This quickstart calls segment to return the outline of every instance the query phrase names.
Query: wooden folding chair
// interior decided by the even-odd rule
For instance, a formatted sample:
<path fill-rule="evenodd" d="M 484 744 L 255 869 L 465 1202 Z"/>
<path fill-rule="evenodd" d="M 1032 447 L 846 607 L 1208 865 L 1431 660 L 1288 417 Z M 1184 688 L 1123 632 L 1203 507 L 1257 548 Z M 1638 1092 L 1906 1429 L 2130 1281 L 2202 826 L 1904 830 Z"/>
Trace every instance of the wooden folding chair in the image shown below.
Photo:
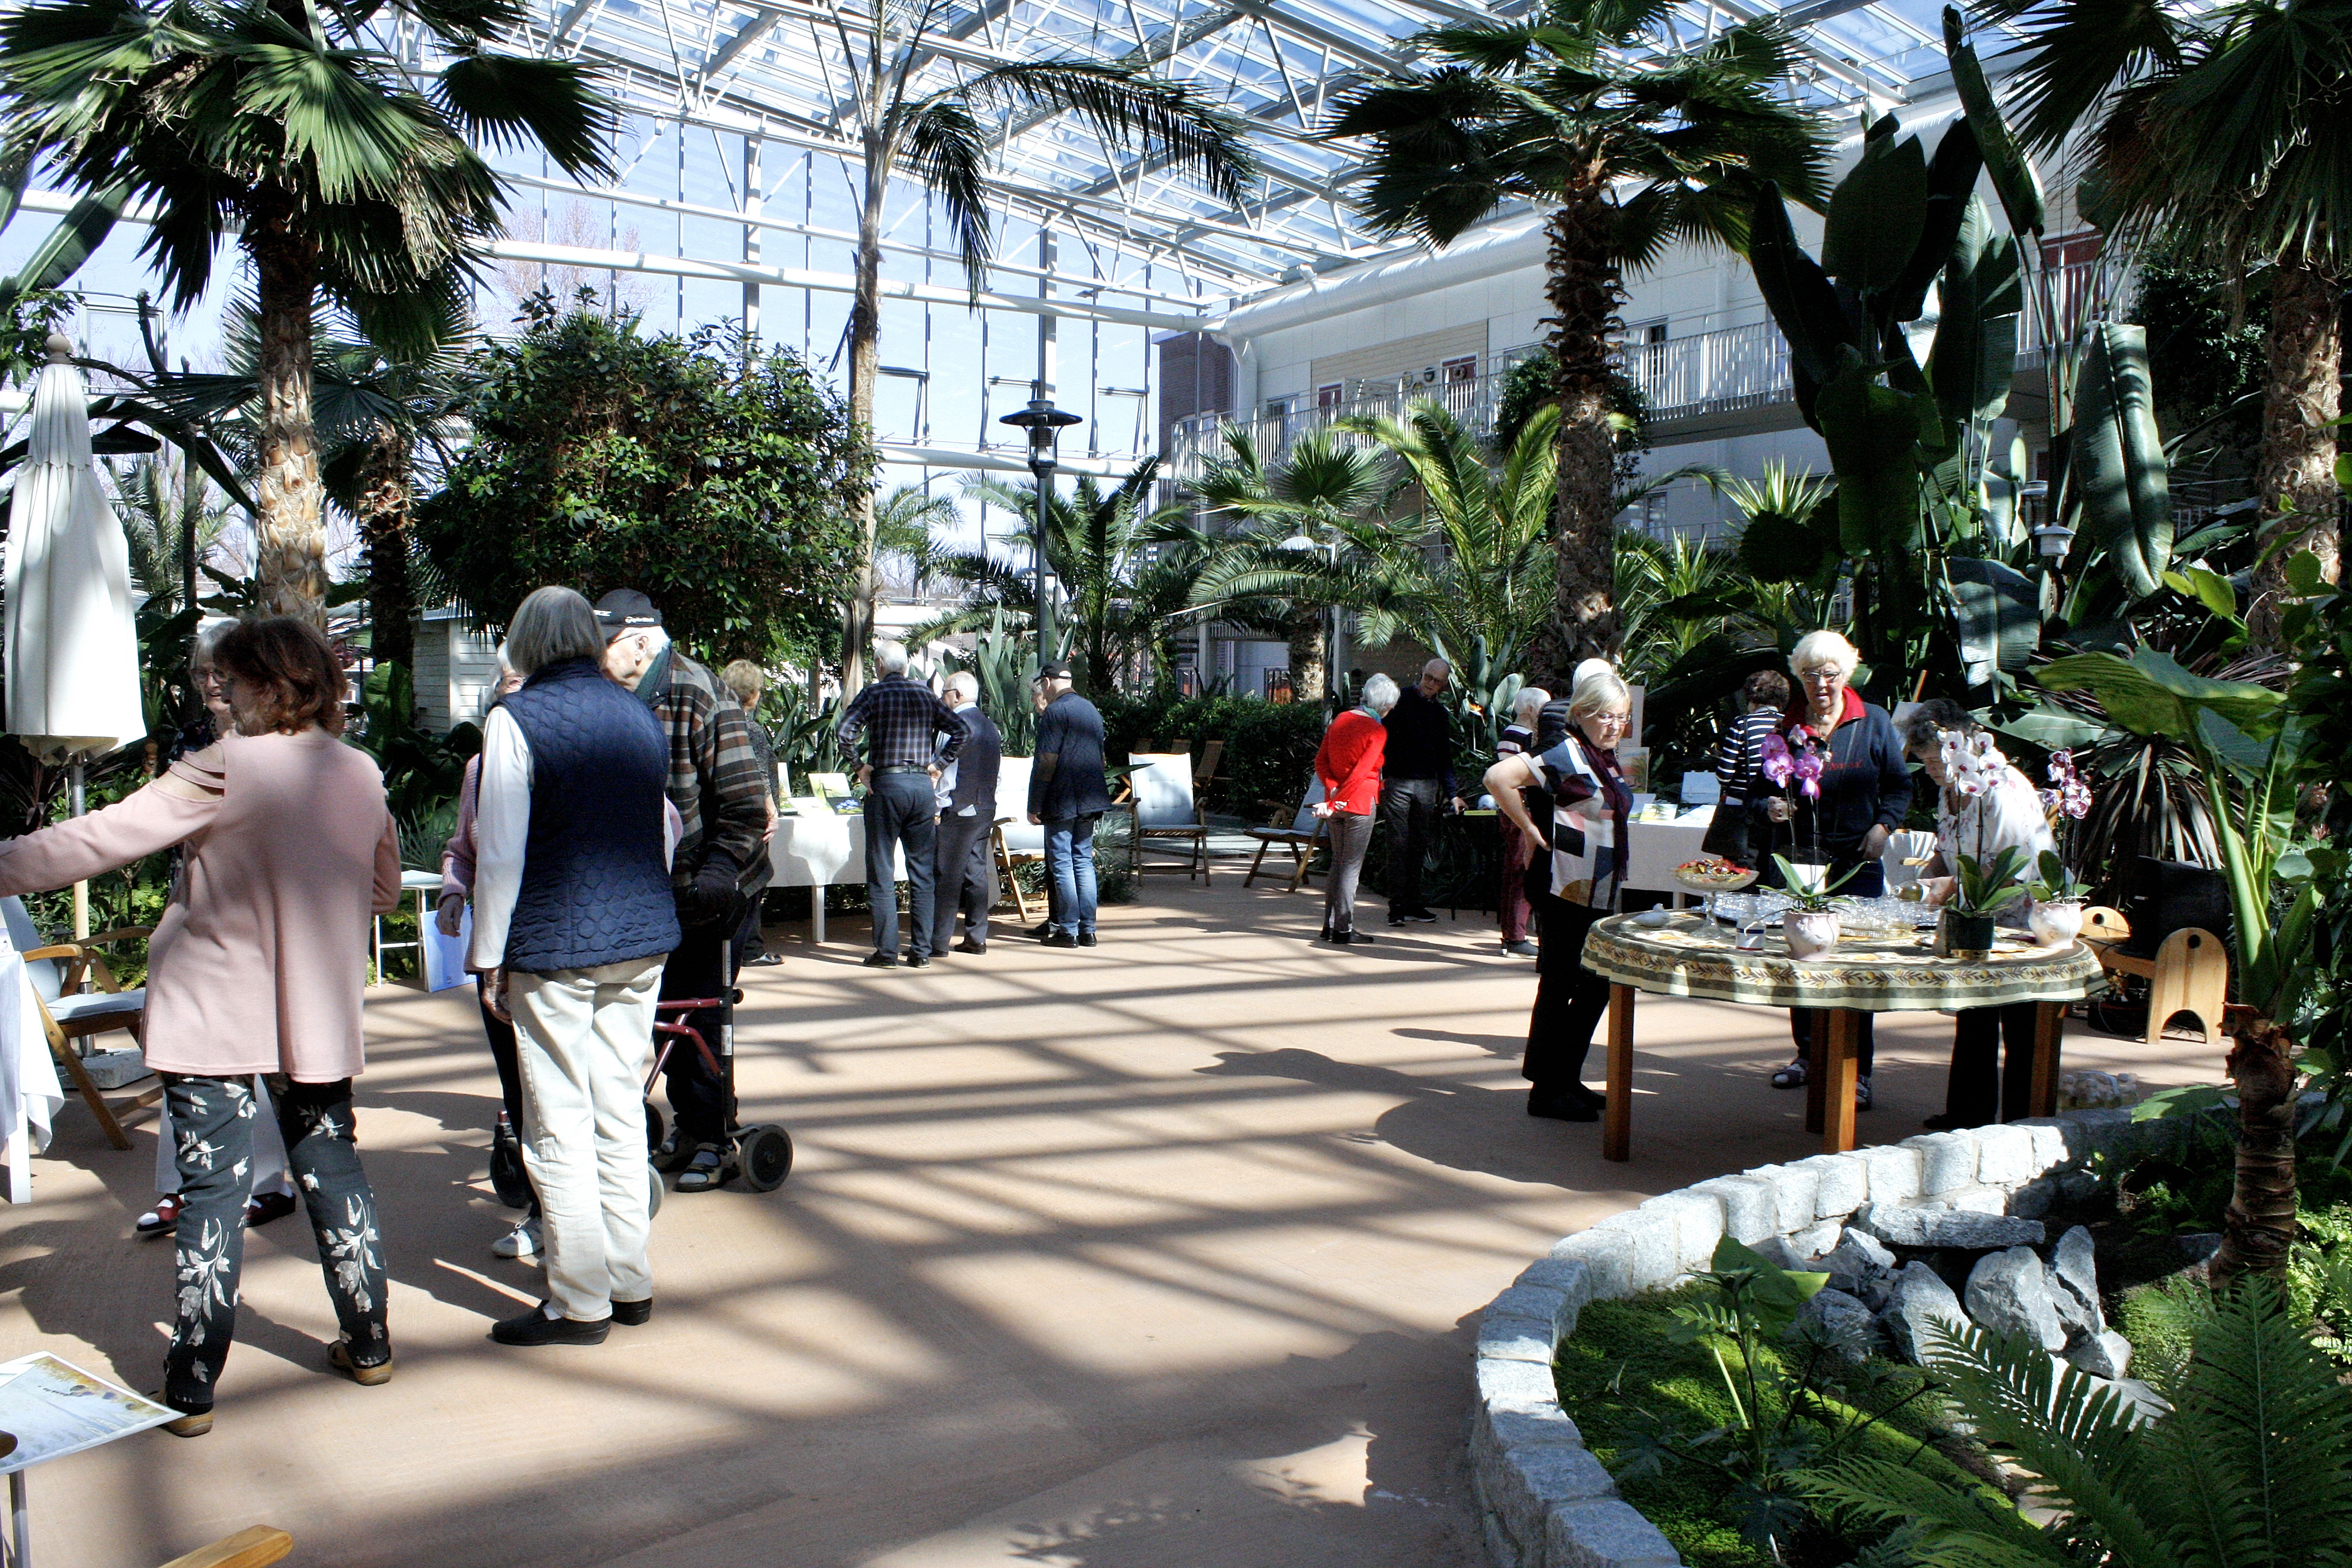
<path fill-rule="evenodd" d="M 2148 1004 L 2143 1044 L 2159 1038 L 2176 1014 L 2190 1013 L 2206 1044 L 2222 1039 L 2229 973 L 2227 948 L 2217 935 L 2200 927 L 2183 927 L 2166 937 L 2152 958 L 2126 953 L 2116 950 L 2130 934 L 2129 921 L 2117 910 L 2101 905 L 2086 909 L 2082 936 L 2107 973 L 2133 975 L 2149 983 Z"/>
<path fill-rule="evenodd" d="M 119 1029 L 143 1043 L 144 987 L 124 990 L 98 950 L 102 944 L 152 934 L 152 928 L 136 927 L 108 931 L 80 941 L 42 945 L 20 898 L 0 899 L 0 918 L 5 918 L 10 942 L 18 948 L 32 980 L 44 1032 L 55 1058 L 76 1086 L 113 1147 L 128 1151 L 131 1142 L 70 1042 Z M 130 1097 L 124 1109 L 138 1109 L 162 1098 L 159 1086 Z M 80 989 L 85 976 L 96 983 L 97 990 L 85 994 Z"/>
<path fill-rule="evenodd" d="M 267 1526 L 254 1526 L 174 1559 L 161 1568 L 265 1568 L 288 1557 L 294 1545 L 292 1537 L 281 1530 Z"/>
<path fill-rule="evenodd" d="M 1314 814 L 1311 807 L 1324 799 L 1321 780 L 1313 781 L 1301 804 L 1294 809 L 1279 802 L 1260 802 L 1273 814 L 1265 826 L 1246 828 L 1248 836 L 1258 841 L 1258 847 L 1244 883 L 1246 889 L 1260 873 L 1268 850 L 1277 846 L 1286 848 L 1294 859 L 1294 868 L 1286 890 L 1297 891 L 1312 874 L 1314 858 L 1325 836 L 1328 820 Z"/>
<path fill-rule="evenodd" d="M 1156 871 L 1184 872 L 1190 879 L 1209 879 L 1206 811 L 1194 783 L 1199 773 L 1188 763 L 1179 771 L 1174 765 L 1172 754 L 1136 754 L 1129 759 L 1137 765 L 1128 780 L 1136 814 L 1134 832 L 1135 870 L 1139 876 Z M 1171 862 L 1147 861 L 1143 856 L 1152 850 L 1177 852 L 1181 858 Z M 1132 790 L 1139 781 L 1144 786 L 1139 794 Z"/>
<path fill-rule="evenodd" d="M 999 879 L 1013 902 L 1019 921 L 1025 926 L 1031 921 L 1031 911 L 1022 887 L 1014 873 L 1015 862 L 1042 862 L 1043 855 L 1024 853 L 1017 857 L 1010 850 L 1003 830 L 1004 826 L 1014 819 L 1009 816 L 995 818 L 992 829 L 992 840 L 999 871 Z"/>

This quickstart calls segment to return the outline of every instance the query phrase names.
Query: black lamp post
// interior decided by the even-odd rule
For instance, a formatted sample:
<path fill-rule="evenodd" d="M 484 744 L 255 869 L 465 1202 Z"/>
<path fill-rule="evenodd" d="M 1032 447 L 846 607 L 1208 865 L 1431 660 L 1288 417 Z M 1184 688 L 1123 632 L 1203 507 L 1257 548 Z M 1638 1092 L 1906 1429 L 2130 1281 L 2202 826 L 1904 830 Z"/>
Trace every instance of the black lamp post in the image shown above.
<path fill-rule="evenodd" d="M 1061 429 L 1081 423 L 1081 416 L 1057 409 L 1049 397 L 1033 397 L 1024 409 L 1000 417 L 999 422 L 1025 430 L 1029 444 L 1028 464 L 1036 486 L 1037 498 L 1034 533 L 1038 656 L 1040 668 L 1055 658 L 1057 637 L 1051 621 L 1049 578 L 1046 563 L 1046 541 L 1053 474 L 1056 465 L 1055 445 Z"/>

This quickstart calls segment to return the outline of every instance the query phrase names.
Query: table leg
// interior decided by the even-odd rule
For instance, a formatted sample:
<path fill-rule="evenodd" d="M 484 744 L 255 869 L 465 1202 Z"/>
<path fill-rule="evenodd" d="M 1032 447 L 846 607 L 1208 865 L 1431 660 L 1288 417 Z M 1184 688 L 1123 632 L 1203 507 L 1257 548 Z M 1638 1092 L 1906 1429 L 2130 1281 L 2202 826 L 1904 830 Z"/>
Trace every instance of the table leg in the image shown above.
<path fill-rule="evenodd" d="M 826 942 L 825 908 L 825 887 L 821 884 L 812 887 L 812 946 L 821 946 Z"/>
<path fill-rule="evenodd" d="M 1608 1025 L 1606 1106 L 1603 1113 L 1602 1151 L 1605 1159 L 1621 1163 L 1630 1161 L 1631 1105 L 1635 988 L 1625 984 L 1612 984 Z"/>
<path fill-rule="evenodd" d="M 1821 1133 L 1824 1127 L 1828 1063 L 1827 1052 L 1832 1014 L 1830 1010 L 1813 1009 L 1805 1056 L 1807 1067 L 1806 1091 L 1806 1131 Z"/>
<path fill-rule="evenodd" d="M 2028 1111 L 2032 1117 L 2048 1117 L 2056 1113 L 2062 1067 L 2062 1045 L 2067 1004 L 2044 1002 L 2037 1005 L 2035 1044 Z"/>
<path fill-rule="evenodd" d="M 25 1470 L 19 1469 L 9 1474 L 9 1492 L 12 1545 L 10 1568 L 29 1568 L 29 1510 Z"/>
<path fill-rule="evenodd" d="M 1820 1053 L 1825 1058 L 1823 1077 L 1824 1115 L 1822 1129 L 1824 1152 L 1844 1152 L 1854 1148 L 1856 1132 L 1857 1042 L 1861 1015 L 1852 1009 L 1832 1009 L 1822 1014 L 1822 1025 L 1815 1033 L 1827 1041 Z"/>

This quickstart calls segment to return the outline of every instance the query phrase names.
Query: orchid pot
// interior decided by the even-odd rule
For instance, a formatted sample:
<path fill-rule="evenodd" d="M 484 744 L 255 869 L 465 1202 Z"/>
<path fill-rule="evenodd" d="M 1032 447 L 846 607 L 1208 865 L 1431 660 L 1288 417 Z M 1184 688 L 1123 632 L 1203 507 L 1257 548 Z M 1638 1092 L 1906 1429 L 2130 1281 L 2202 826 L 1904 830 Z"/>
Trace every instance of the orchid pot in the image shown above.
<path fill-rule="evenodd" d="M 1832 910 L 1802 910 L 1791 909 L 1782 916 L 1782 929 L 1785 942 L 1791 957 L 1801 960 L 1816 958 L 1834 949 L 1840 933 L 1840 916 Z"/>
<path fill-rule="evenodd" d="M 2084 922 L 2084 902 L 2079 899 L 2035 900 L 2029 910 L 2028 924 L 2036 942 L 2042 947 L 2058 947 L 2070 943 L 2079 936 Z"/>
<path fill-rule="evenodd" d="M 1942 914 L 1938 936 L 1938 946 L 1944 955 L 1966 962 L 1981 960 L 1989 955 L 1995 940 L 1995 919 L 1991 913 L 1969 913 L 1948 908 Z"/>

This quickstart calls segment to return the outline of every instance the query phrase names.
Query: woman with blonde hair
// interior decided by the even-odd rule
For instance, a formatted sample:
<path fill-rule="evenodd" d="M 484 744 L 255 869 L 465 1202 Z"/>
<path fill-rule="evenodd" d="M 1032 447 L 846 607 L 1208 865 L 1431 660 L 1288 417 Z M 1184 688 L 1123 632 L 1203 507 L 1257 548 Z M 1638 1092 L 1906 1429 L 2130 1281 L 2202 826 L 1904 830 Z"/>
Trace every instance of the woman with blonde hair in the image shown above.
<path fill-rule="evenodd" d="M 1522 1069 L 1531 1085 L 1527 1109 L 1530 1116 L 1576 1121 L 1595 1121 L 1606 1098 L 1585 1087 L 1580 1077 L 1593 1033 L 1608 1005 L 1610 983 L 1581 965 L 1582 948 L 1592 924 L 1612 910 L 1626 872 L 1632 793 L 1614 754 L 1630 724 L 1631 691 L 1605 661 L 1591 658 L 1578 668 L 1568 702 L 1569 732 L 1542 754 L 1525 753 L 1501 758 L 1485 775 L 1484 786 L 1528 846 L 1532 862 L 1526 884 L 1537 921 L 1538 982 Z M 1553 805 L 1549 834 L 1530 815 L 1521 791 L 1542 790 Z"/>
<path fill-rule="evenodd" d="M 1880 855 L 1908 813 L 1915 787 L 1901 738 L 1886 710 L 1864 700 L 1848 684 L 1861 659 L 1856 648 L 1837 632 L 1821 629 L 1800 638 L 1788 661 L 1800 689 L 1777 731 L 1800 768 L 1784 791 L 1767 799 L 1767 814 L 1791 864 L 1825 864 L 1827 880 L 1854 897 L 1879 897 L 1885 891 Z M 1791 1009 L 1791 1029 L 1798 1054 L 1770 1078 L 1774 1088 L 1793 1089 L 1806 1084 L 1814 1031 L 1826 1024 L 1819 1009 Z M 1871 1110 L 1874 1044 L 1872 1014 L 1864 1012 L 1857 1024 L 1857 1110 Z M 1767 858 L 1759 883 L 1780 886 L 1778 867 Z"/>

